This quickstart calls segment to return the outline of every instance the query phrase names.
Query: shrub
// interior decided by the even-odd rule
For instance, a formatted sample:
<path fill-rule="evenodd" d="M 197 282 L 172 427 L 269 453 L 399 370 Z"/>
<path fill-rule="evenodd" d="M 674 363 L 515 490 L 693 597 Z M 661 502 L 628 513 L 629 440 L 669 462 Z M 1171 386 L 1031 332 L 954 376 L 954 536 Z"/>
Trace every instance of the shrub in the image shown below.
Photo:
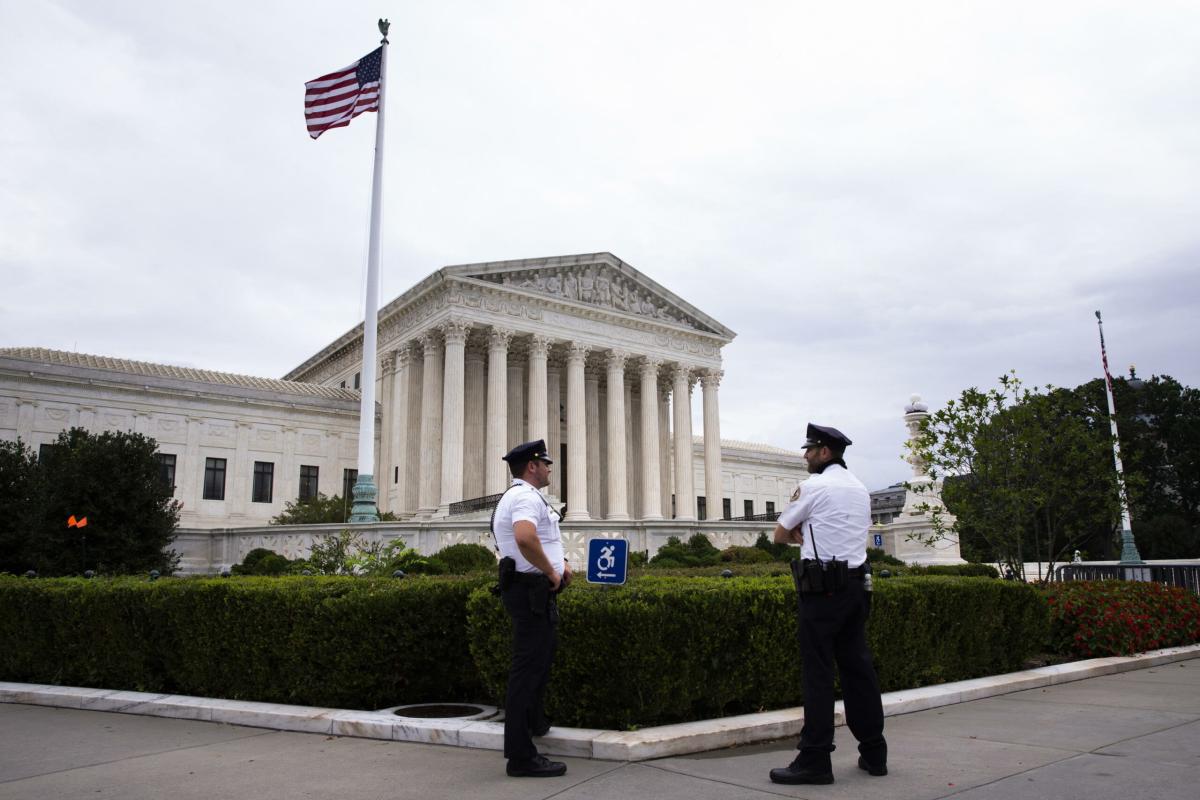
<path fill-rule="evenodd" d="M 236 575 L 280 575 L 288 573 L 293 563 L 285 557 L 265 548 L 256 548 L 247 553 L 241 564 L 234 565 L 230 571 Z"/>
<path fill-rule="evenodd" d="M 403 580 L 338 577 L 139 579 L 22 579 L 0 576 L 0 680 L 159 692 L 356 709 L 375 709 L 406 702 L 477 700 L 482 693 L 467 645 L 465 602 L 480 579 L 414 577 Z"/>
<path fill-rule="evenodd" d="M 905 562 L 893 556 L 888 554 L 881 548 L 867 547 L 867 559 L 874 565 L 886 565 L 889 567 L 902 567 L 906 566 Z"/>
<path fill-rule="evenodd" d="M 686 544 L 682 543 L 678 537 L 669 537 L 667 542 L 649 562 L 649 566 L 670 567 L 697 566 L 712 565 L 718 562 L 720 553 L 703 534 L 698 533 L 690 537 Z"/>
<path fill-rule="evenodd" d="M 801 702 L 800 659 L 796 642 L 795 593 L 789 576 L 720 579 L 660 577 L 656 574 L 634 578 L 624 587 L 574 586 L 560 597 L 559 645 L 547 698 L 548 714 L 568 725 L 625 728 L 796 705 Z M 980 579 L 929 577 L 878 582 L 868 634 L 885 691 L 1016 670 L 1040 644 L 1047 628 L 1044 598 L 1031 586 Z M 511 650 L 511 626 L 499 600 L 486 591 L 475 591 L 468 602 L 470 646 L 482 682 L 494 700 L 503 696 Z"/>
<path fill-rule="evenodd" d="M 779 561 L 788 561 L 799 557 L 799 548 L 793 545 L 786 543 L 775 543 L 769 538 L 765 532 L 761 532 L 757 538 L 753 546 L 768 553 L 772 559 Z"/>
<path fill-rule="evenodd" d="M 1050 646 L 1054 652 L 1079 657 L 1123 655 L 1200 641 L 1200 598 L 1181 588 L 1146 582 L 1112 581 L 1052 583 L 1046 590 L 1050 613 Z"/>
<path fill-rule="evenodd" d="M 447 572 L 455 574 L 462 574 L 485 571 L 495 571 L 497 564 L 497 558 L 492 550 L 479 544 L 461 543 L 445 547 L 433 556 L 444 565 Z"/>
<path fill-rule="evenodd" d="M 775 560 L 770 552 L 760 548 L 754 547 L 731 546 L 720 552 L 719 557 L 722 562 L 745 564 L 770 562 Z"/>
<path fill-rule="evenodd" d="M 993 565 L 980 563 L 967 563 L 963 564 L 941 565 L 911 565 L 902 570 L 908 575 L 944 575 L 968 577 L 982 577 L 999 578 L 999 572 Z"/>

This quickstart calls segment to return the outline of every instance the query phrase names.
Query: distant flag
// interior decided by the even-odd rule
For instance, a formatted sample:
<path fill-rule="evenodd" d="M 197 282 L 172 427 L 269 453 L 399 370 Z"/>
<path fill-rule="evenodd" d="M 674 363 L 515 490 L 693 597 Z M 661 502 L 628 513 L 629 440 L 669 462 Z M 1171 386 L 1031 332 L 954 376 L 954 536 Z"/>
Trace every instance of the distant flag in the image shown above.
<path fill-rule="evenodd" d="M 314 140 L 329 129 L 348 125 L 355 116 L 368 111 L 378 111 L 381 85 L 381 67 L 383 48 L 380 47 L 347 67 L 306 83 L 305 114 L 309 134 Z"/>
<path fill-rule="evenodd" d="M 1104 338 L 1100 311 L 1096 311 L 1095 315 L 1098 321 L 1099 326 L 1102 363 L 1106 381 L 1107 391 L 1111 394 L 1113 387 L 1112 378 L 1109 369 Z"/>

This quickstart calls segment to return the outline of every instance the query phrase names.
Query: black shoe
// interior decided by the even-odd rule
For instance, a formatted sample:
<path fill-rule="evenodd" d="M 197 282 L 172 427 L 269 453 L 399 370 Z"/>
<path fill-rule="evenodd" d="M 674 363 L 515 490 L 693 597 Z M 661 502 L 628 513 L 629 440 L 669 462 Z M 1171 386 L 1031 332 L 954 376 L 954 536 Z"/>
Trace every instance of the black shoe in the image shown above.
<path fill-rule="evenodd" d="M 834 777 L 829 764 L 817 765 L 810 762 L 807 764 L 803 764 L 803 756 L 798 756 L 788 767 L 771 769 L 770 774 L 770 780 L 775 783 L 786 784 L 814 784 L 821 785 L 834 783 Z"/>
<path fill-rule="evenodd" d="M 507 764 L 506 771 L 508 776 L 515 777 L 555 777 L 565 775 L 567 767 L 565 763 L 552 761 L 538 754 L 531 759 L 525 760 L 510 759 Z"/>
<path fill-rule="evenodd" d="M 886 764 L 876 766 L 869 764 L 865 758 L 860 755 L 858 762 L 858 767 L 873 776 L 886 776 L 888 772 Z"/>

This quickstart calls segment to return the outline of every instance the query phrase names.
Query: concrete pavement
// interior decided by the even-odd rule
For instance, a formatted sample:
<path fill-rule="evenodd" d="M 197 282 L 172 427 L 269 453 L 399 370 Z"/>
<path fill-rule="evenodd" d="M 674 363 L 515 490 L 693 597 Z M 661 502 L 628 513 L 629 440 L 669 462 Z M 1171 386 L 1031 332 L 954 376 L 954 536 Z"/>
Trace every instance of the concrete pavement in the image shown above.
<path fill-rule="evenodd" d="M 1193 799 L 1200 781 L 1200 658 L 888 717 L 886 730 L 891 752 L 888 777 L 873 778 L 855 768 L 856 752 L 849 731 L 840 727 L 834 761 L 836 781 L 832 786 L 790 787 L 770 784 L 767 770 L 790 762 L 795 741 L 788 740 L 633 763 L 567 757 L 568 774 L 558 779 L 511 779 L 504 776 L 502 757 L 494 751 L 278 731 L 198 721 L 17 704 L 0 704 L 0 800 L 11 798 L 225 798 L 447 798 L 603 800 L 800 797 L 807 798 L 1076 798 L 1098 800 L 1147 796 L 1169 800 Z"/>

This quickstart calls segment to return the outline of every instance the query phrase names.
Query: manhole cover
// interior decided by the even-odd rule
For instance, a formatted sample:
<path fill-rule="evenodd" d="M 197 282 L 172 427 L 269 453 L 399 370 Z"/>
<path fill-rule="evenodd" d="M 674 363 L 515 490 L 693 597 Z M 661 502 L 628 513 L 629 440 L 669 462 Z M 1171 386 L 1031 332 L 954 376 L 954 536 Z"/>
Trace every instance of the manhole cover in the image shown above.
<path fill-rule="evenodd" d="M 420 718 L 451 718 L 474 717 L 484 714 L 486 710 L 478 706 L 458 704 L 429 704 L 404 706 L 394 711 L 397 716 Z"/>

